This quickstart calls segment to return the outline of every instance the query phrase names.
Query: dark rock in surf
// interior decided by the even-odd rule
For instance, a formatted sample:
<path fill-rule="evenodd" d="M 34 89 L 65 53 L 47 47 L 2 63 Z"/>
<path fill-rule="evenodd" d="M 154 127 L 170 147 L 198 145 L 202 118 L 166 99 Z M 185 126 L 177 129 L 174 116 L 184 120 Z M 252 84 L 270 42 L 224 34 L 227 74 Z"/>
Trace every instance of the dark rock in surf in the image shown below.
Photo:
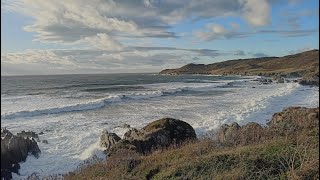
<path fill-rule="evenodd" d="M 18 173 L 19 165 L 18 163 L 25 161 L 30 152 L 34 157 L 38 158 L 41 152 L 36 141 L 35 141 L 34 137 L 38 137 L 34 133 L 22 131 L 19 135 L 14 135 L 9 131 L 6 129 L 1 129 L 1 178 L 8 179 L 12 179 L 12 172 Z"/>
<path fill-rule="evenodd" d="M 28 132 L 24 131 L 19 132 L 21 133 L 17 133 L 17 136 L 25 138 L 32 138 L 36 140 L 38 142 L 40 142 L 40 140 L 38 136 L 39 135 L 32 131 L 26 131 Z"/>

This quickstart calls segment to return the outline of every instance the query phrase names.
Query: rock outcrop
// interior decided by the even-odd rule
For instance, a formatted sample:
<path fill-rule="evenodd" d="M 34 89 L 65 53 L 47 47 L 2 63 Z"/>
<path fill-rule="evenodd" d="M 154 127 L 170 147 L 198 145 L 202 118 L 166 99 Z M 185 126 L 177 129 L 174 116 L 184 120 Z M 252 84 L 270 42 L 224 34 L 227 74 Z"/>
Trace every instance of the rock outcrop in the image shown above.
<path fill-rule="evenodd" d="M 286 109 L 285 109 L 281 112 L 275 113 L 270 121 L 267 123 L 268 125 L 269 136 L 272 136 L 276 134 L 279 136 L 280 135 L 285 136 L 290 134 L 291 135 L 297 133 L 301 133 L 302 130 L 314 129 L 314 127 L 318 127 L 319 123 L 319 108 L 315 108 L 295 107 L 291 107 Z"/>
<path fill-rule="evenodd" d="M 102 133 L 102 135 L 100 137 L 100 146 L 106 148 L 106 151 L 109 151 L 111 147 L 119 141 L 122 139 L 114 133 L 110 133 L 106 130 L 105 129 Z"/>
<path fill-rule="evenodd" d="M 317 128 L 319 125 L 319 108 L 292 107 L 285 109 L 281 112 L 275 113 L 272 118 L 267 124 L 268 126 L 264 128 L 260 125 L 252 122 L 247 124 L 243 126 L 239 126 L 237 123 L 233 123 L 230 125 L 224 124 L 218 131 L 217 137 L 219 143 L 229 146 L 240 145 L 253 144 L 259 142 L 263 140 L 274 138 L 281 136 L 285 137 L 289 135 L 292 136 L 298 133 L 319 133 L 319 128 Z M 317 132 L 312 131 L 308 132 L 311 129 L 317 129 Z"/>
<path fill-rule="evenodd" d="M 11 132 L 6 129 L 1 129 L 1 178 L 8 179 L 12 179 L 12 172 L 16 173 L 20 173 L 18 171 L 20 167 L 18 163 L 25 161 L 29 153 L 38 158 L 41 152 L 34 138 L 29 136 L 30 135 L 35 136 L 36 134 L 32 132 L 28 133 L 24 131 L 15 135 L 14 136 Z"/>
<path fill-rule="evenodd" d="M 108 145 L 109 153 L 115 152 L 124 149 L 128 149 L 136 151 L 140 153 L 144 154 L 157 149 L 165 148 L 173 144 L 179 144 L 184 142 L 188 140 L 196 139 L 196 135 L 194 130 L 191 125 L 183 121 L 170 118 L 164 118 L 153 122 L 144 127 L 140 130 L 132 128 L 132 129 L 125 133 L 124 138 L 114 143 L 112 135 L 111 139 L 112 139 L 111 143 L 107 143 Z M 108 137 L 110 137 L 110 133 L 107 133 Z"/>
<path fill-rule="evenodd" d="M 319 86 L 319 67 L 318 67 L 315 72 L 310 73 L 304 76 L 302 80 L 298 82 L 300 83 L 298 84 L 304 85 L 315 86 Z"/>
<path fill-rule="evenodd" d="M 39 135 L 32 131 L 26 131 L 28 132 L 24 131 L 19 132 L 21 133 L 17 133 L 17 136 L 25 138 L 32 138 L 36 140 L 38 142 L 40 142 L 40 140 L 38 136 Z"/>
<path fill-rule="evenodd" d="M 251 144 L 257 142 L 259 142 L 263 137 L 264 133 L 264 129 L 258 124 L 253 122 L 248 124 L 241 127 L 235 122 L 230 125 L 230 126 L 226 124 L 222 125 L 218 132 L 218 140 L 221 144 L 230 146 L 242 144 L 241 145 Z"/>

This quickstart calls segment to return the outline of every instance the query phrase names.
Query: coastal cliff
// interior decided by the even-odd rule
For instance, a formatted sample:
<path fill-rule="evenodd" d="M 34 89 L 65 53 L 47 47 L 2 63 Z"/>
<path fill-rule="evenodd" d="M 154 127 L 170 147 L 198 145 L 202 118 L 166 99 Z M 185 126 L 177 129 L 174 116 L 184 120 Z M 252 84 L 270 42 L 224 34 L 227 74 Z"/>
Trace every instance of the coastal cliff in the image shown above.
<path fill-rule="evenodd" d="M 246 59 L 242 59 L 225 61 L 211 64 L 189 64 L 177 69 L 166 69 L 160 72 L 160 74 L 169 75 L 192 74 L 201 74 L 224 75 L 248 75 L 271 76 L 294 77 L 305 77 L 305 80 L 310 82 L 315 81 L 319 82 L 319 50 L 311 50 L 296 54 L 280 57 L 267 57 Z"/>

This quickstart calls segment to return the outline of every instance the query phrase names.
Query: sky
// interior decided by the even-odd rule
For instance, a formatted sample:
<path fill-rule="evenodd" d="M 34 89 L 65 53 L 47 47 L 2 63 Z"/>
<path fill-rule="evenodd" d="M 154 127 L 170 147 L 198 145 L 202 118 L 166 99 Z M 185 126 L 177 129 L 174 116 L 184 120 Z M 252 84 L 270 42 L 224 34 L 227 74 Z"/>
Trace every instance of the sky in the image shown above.
<path fill-rule="evenodd" d="M 34 75 L 57 74 L 132 73 L 158 72 L 163 69 L 180 67 L 189 63 L 213 63 L 233 59 L 239 59 L 268 56 L 283 56 L 313 49 L 319 49 L 319 0 L 313 0 L 89 0 L 70 0 L 66 1 L 56 0 L 1 0 L 1 75 Z"/>

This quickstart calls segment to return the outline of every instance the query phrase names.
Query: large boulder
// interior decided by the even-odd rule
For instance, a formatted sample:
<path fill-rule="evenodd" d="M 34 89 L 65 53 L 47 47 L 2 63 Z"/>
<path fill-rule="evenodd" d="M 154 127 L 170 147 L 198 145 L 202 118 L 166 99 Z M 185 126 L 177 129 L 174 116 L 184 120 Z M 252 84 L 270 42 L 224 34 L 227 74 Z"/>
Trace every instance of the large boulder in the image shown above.
<path fill-rule="evenodd" d="M 319 86 L 319 76 L 315 76 L 313 77 L 306 77 L 299 81 L 299 84 L 307 86 Z"/>
<path fill-rule="evenodd" d="M 196 139 L 196 135 L 194 130 L 191 125 L 183 121 L 170 118 L 165 118 L 158 120 L 151 123 L 139 130 L 133 128 L 126 132 L 123 139 L 113 145 L 110 149 L 109 153 L 115 152 L 124 149 L 128 149 L 136 151 L 140 153 L 145 154 L 153 150 L 165 148 L 173 144 L 179 144 L 184 142 L 188 140 Z"/>
<path fill-rule="evenodd" d="M 20 167 L 18 163 L 25 161 L 29 153 L 38 158 L 41 152 L 34 138 L 25 137 L 14 135 L 8 130 L 6 129 L 1 129 L 1 178 L 7 179 L 11 179 L 12 177 L 12 172 L 17 173 L 18 173 L 19 166 Z"/>

